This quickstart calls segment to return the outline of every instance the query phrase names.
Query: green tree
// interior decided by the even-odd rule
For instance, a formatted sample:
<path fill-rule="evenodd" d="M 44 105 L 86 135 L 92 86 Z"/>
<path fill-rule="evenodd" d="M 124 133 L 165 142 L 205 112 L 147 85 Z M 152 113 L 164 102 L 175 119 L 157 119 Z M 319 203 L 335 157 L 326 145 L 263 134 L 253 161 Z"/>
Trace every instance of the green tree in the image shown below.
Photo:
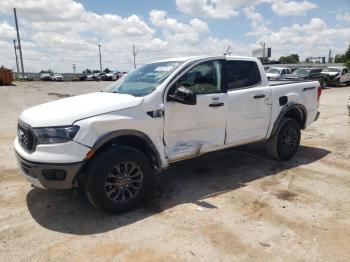
<path fill-rule="evenodd" d="M 112 72 L 111 71 L 109 68 L 105 68 L 103 72 L 108 73 Z"/>
<path fill-rule="evenodd" d="M 337 63 L 344 63 L 345 61 L 345 56 L 340 54 L 337 54 L 335 57 L 334 62 Z"/>
<path fill-rule="evenodd" d="M 91 74 L 92 73 L 91 69 L 87 69 L 89 68 L 86 69 L 81 73 L 86 74 Z"/>
<path fill-rule="evenodd" d="M 280 62 L 284 64 L 295 63 L 300 63 L 299 56 L 298 54 L 291 54 L 288 56 L 281 56 L 279 59 Z"/>
<path fill-rule="evenodd" d="M 38 73 L 46 73 L 53 74 L 53 72 L 50 68 L 49 70 L 42 70 Z"/>
<path fill-rule="evenodd" d="M 344 54 L 337 54 L 335 57 L 334 62 L 337 63 L 344 63 L 349 69 L 350 67 L 350 46 L 349 44 L 348 48 Z"/>
<path fill-rule="evenodd" d="M 266 57 L 262 57 L 258 59 L 263 63 L 268 63 L 269 61 L 270 60 Z"/>

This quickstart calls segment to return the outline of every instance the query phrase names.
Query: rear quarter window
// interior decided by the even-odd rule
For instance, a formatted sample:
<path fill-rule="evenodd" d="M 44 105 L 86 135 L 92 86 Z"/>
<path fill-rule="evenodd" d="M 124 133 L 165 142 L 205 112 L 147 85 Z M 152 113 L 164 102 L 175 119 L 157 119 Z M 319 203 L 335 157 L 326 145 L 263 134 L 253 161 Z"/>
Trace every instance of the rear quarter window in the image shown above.
<path fill-rule="evenodd" d="M 227 60 L 226 63 L 226 75 L 227 89 L 229 90 L 242 88 L 246 88 L 257 85 L 261 82 L 261 77 L 259 69 L 255 61 L 243 61 Z"/>

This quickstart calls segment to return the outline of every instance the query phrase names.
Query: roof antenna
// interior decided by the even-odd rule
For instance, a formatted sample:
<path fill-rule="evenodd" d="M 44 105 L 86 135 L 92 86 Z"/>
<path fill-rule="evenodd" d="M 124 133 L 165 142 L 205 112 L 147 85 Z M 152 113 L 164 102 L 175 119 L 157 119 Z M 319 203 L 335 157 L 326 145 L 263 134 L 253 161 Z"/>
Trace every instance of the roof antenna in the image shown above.
<path fill-rule="evenodd" d="M 229 51 L 230 49 L 230 45 L 229 45 L 225 53 L 224 52 L 224 56 L 229 55 L 231 55 L 231 52 Z"/>

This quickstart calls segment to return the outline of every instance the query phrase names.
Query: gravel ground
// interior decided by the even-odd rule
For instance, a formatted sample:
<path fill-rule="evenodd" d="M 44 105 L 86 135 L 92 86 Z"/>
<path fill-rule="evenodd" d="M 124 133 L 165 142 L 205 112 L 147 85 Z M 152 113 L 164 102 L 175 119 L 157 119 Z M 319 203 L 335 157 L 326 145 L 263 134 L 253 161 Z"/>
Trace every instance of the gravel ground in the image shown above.
<path fill-rule="evenodd" d="M 28 82 L 0 88 L 0 261 L 70 261 L 238 261 L 350 261 L 350 119 L 345 105 L 350 94 L 350 87 L 328 89 L 323 92 L 320 109 L 321 115 L 319 120 L 302 133 L 302 144 L 296 156 L 288 162 L 278 162 L 266 157 L 261 144 L 250 145 L 213 153 L 172 165 L 162 176 L 158 177 L 154 191 L 144 204 L 135 210 L 121 215 L 107 215 L 93 208 L 81 192 L 50 192 L 31 187 L 18 173 L 12 144 L 16 134 L 17 117 L 22 110 L 30 106 L 68 96 L 100 90 L 109 83 L 102 82 L 52 83 Z"/>

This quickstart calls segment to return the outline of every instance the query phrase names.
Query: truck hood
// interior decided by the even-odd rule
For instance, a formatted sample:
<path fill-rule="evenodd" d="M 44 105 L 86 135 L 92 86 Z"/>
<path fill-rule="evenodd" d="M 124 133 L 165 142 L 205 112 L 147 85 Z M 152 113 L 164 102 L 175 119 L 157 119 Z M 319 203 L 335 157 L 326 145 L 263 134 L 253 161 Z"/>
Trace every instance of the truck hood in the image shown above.
<path fill-rule="evenodd" d="M 333 77 L 338 75 L 340 73 L 338 72 L 322 72 L 321 74 L 326 76 L 330 76 Z"/>
<path fill-rule="evenodd" d="M 19 119 L 33 127 L 43 127 L 58 126 L 71 125 L 77 120 L 90 117 L 101 114 L 132 107 L 139 105 L 143 99 L 142 97 L 135 97 L 130 95 L 113 93 L 98 92 L 76 96 L 58 100 L 32 107 L 23 111 L 19 117 Z"/>

